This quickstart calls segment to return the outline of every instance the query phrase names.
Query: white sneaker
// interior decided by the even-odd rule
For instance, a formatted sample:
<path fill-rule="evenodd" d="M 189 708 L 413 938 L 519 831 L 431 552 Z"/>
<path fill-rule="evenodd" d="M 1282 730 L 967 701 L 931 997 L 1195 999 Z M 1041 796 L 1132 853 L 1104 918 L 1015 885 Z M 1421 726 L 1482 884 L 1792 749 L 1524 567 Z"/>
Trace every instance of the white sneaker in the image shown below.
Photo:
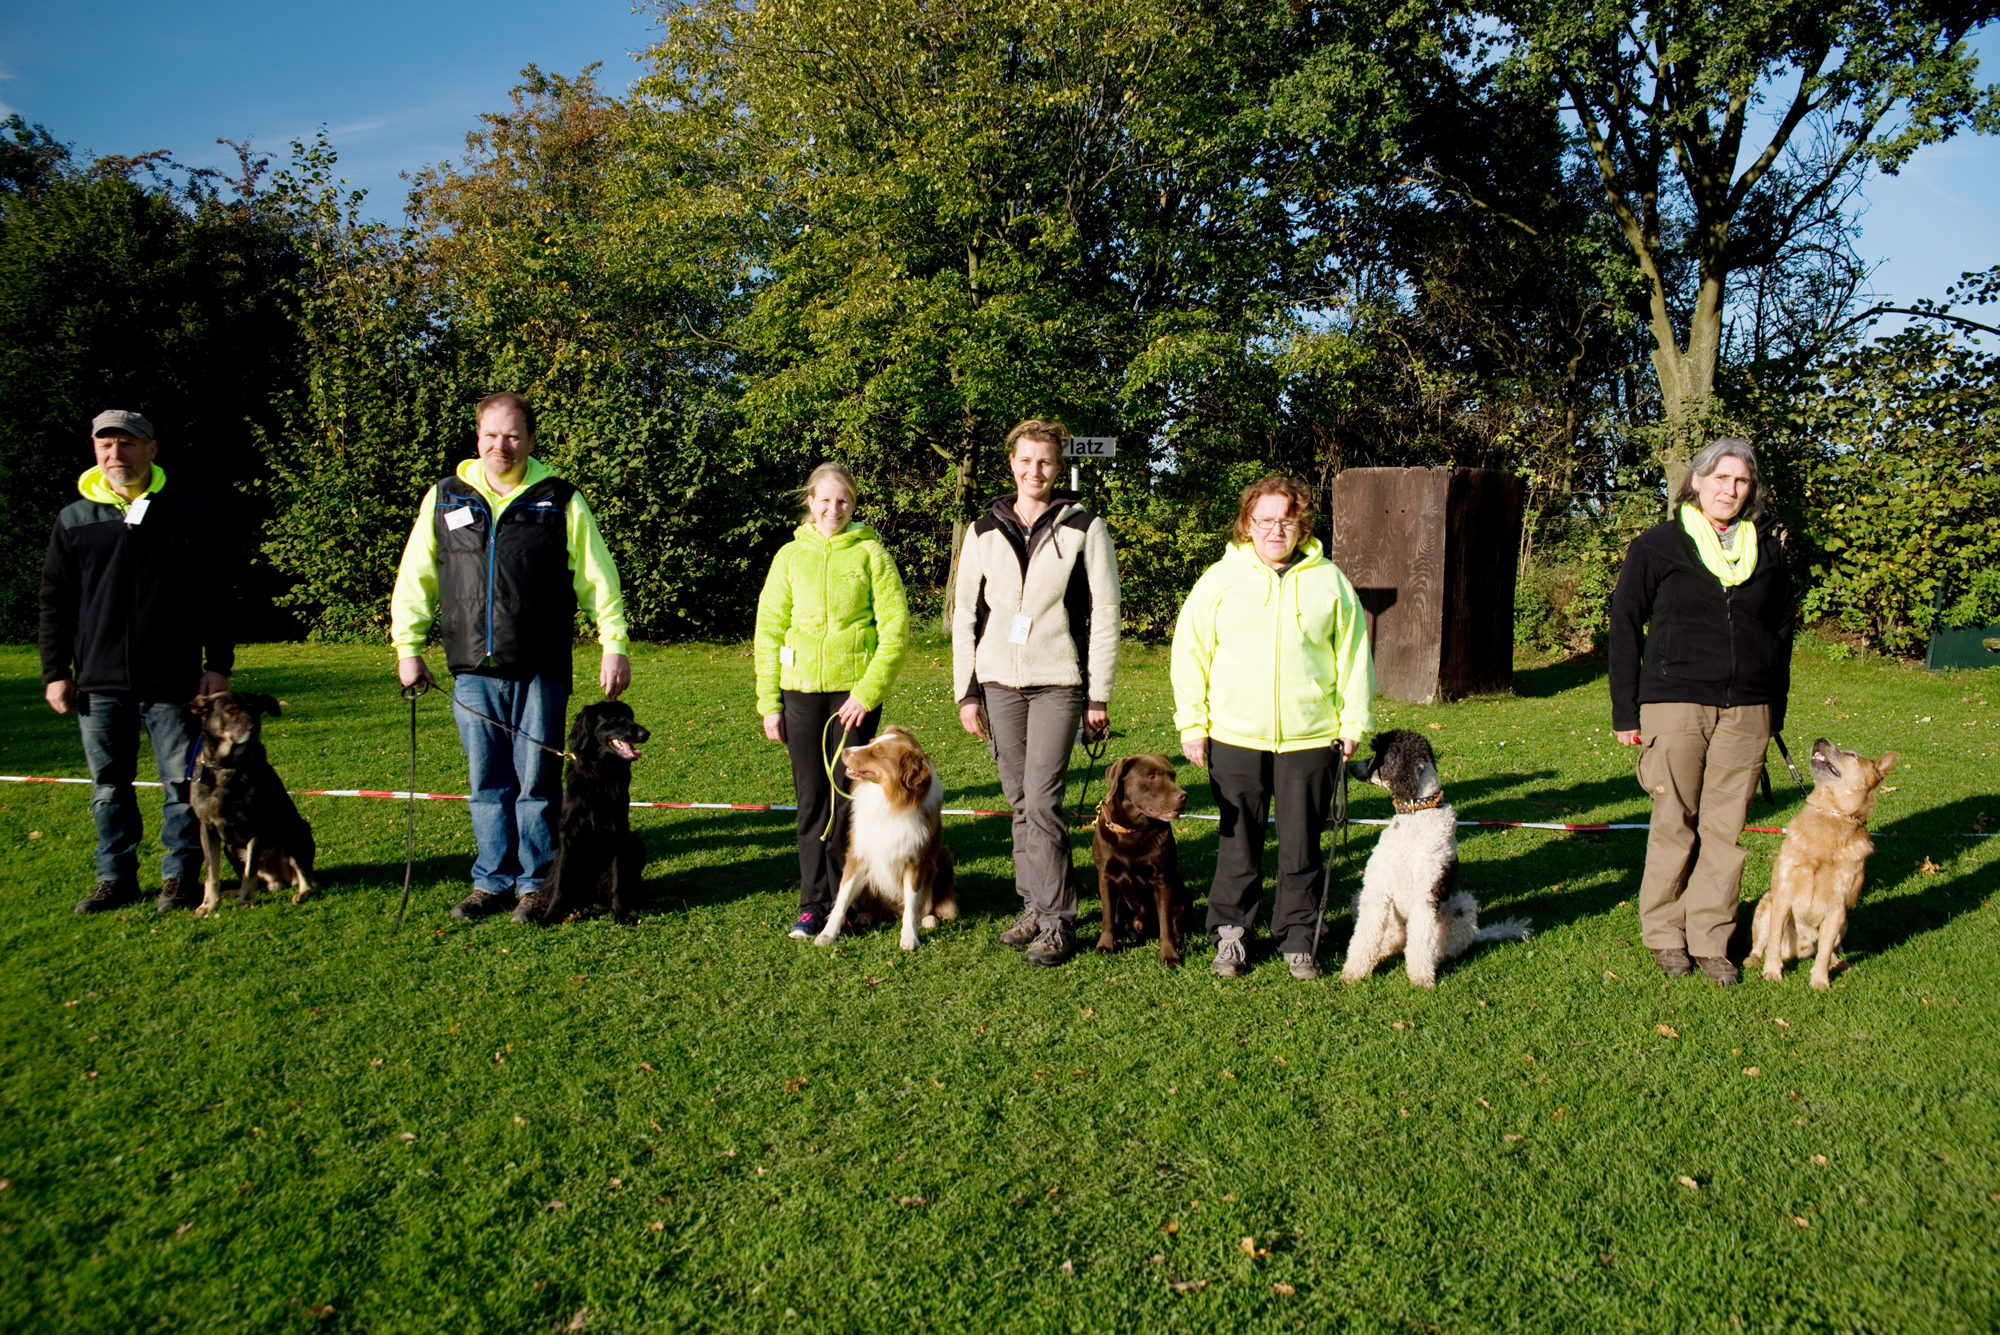
<path fill-rule="evenodd" d="M 1311 952 L 1286 952 L 1284 956 L 1293 978 L 1303 981 L 1310 981 L 1321 977 L 1321 971 Z"/>
<path fill-rule="evenodd" d="M 1248 970 L 1248 955 L 1244 929 L 1236 926 L 1218 927 L 1215 934 L 1217 943 L 1213 969 L 1219 977 L 1233 978 L 1242 976 Z"/>

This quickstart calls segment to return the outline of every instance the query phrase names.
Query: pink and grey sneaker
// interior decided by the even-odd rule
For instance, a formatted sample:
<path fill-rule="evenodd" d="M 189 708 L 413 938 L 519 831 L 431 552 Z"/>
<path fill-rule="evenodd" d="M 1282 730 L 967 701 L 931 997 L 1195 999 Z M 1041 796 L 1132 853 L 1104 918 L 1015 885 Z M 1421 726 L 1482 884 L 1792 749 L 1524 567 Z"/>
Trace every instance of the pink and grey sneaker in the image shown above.
<path fill-rule="evenodd" d="M 815 911 L 808 910 L 803 912 L 788 931 L 788 936 L 793 939 L 809 940 L 819 935 L 826 925 L 826 914 Z"/>

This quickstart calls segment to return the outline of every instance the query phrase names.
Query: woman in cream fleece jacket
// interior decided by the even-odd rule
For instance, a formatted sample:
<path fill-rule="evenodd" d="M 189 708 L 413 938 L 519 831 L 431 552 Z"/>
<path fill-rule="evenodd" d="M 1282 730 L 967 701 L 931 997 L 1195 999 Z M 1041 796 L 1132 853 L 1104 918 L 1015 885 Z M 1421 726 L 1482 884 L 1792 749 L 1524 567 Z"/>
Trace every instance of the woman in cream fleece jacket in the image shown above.
<path fill-rule="evenodd" d="M 1311 492 L 1297 479 L 1273 474 L 1245 488 L 1230 547 L 1189 592 L 1177 622 L 1171 661 L 1177 723 L 1186 757 L 1207 767 L 1220 815 L 1218 861 L 1209 896 L 1208 926 L 1218 940 L 1214 971 L 1227 978 L 1243 974 L 1261 898 L 1261 871 L 1267 816 L 1275 801 L 1280 865 L 1272 905 L 1271 930 L 1296 978 L 1318 977 L 1313 949 L 1322 865 L 1320 842 L 1340 764 L 1371 725 L 1373 674 L 1364 612 L 1350 582 L 1312 537 Z"/>
<path fill-rule="evenodd" d="M 1026 946 L 1030 963 L 1058 965 L 1074 954 L 1077 898 L 1063 798 L 1068 759 L 1080 715 L 1095 735 L 1106 731 L 1121 627 L 1117 564 L 1107 527 L 1070 493 L 1054 490 L 1066 428 L 1059 422 L 1031 419 L 1015 426 L 1005 442 L 1018 493 L 994 500 L 965 537 L 957 571 L 953 625 L 954 683 L 964 728 L 988 740 L 1013 817 L 1013 847 L 1017 890 L 1024 902 L 1024 914 L 1001 938 L 1006 944 Z"/>

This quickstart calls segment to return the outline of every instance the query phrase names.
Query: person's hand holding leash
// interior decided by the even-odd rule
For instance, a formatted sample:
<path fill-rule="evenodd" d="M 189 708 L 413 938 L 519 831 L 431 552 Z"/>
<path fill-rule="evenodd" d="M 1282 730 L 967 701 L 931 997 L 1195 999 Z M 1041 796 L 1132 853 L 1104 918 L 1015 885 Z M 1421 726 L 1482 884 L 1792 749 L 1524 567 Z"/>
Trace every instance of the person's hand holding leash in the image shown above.
<path fill-rule="evenodd" d="M 230 688 L 230 673 L 209 670 L 203 672 L 198 682 L 197 696 L 206 696 L 227 692 Z"/>
<path fill-rule="evenodd" d="M 1090 708 L 1085 711 L 1084 726 L 1086 740 L 1092 742 L 1100 740 L 1108 736 L 1109 721 L 1107 709 Z"/>
<path fill-rule="evenodd" d="M 417 686 L 421 683 L 436 688 L 436 682 L 422 656 L 410 656 L 398 659 L 398 675 L 400 684 L 405 688 Z"/>
<path fill-rule="evenodd" d="M 623 654 L 605 653 L 602 658 L 600 673 L 600 685 L 606 699 L 615 700 L 630 685 L 631 679 L 630 661 L 628 656 Z"/>
<path fill-rule="evenodd" d="M 788 741 L 782 712 L 772 712 L 761 716 L 764 733 L 767 740 L 781 744 Z"/>
<path fill-rule="evenodd" d="M 980 723 L 980 708 L 977 701 L 968 701 L 961 704 L 959 714 L 963 728 L 969 733 L 982 739 L 987 737 Z"/>
<path fill-rule="evenodd" d="M 867 716 L 868 708 L 854 695 L 850 693 L 840 706 L 835 715 L 843 728 L 851 732 L 859 728 Z"/>

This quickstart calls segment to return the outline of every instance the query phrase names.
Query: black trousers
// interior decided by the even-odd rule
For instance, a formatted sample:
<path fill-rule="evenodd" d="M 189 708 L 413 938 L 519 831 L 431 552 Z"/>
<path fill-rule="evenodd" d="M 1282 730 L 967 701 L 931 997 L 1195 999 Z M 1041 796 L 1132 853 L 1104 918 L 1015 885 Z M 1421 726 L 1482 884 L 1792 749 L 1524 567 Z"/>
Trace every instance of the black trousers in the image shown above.
<path fill-rule="evenodd" d="M 830 723 L 849 692 L 806 693 L 782 691 L 784 727 L 798 808 L 797 831 L 801 912 L 829 913 L 838 889 L 846 851 L 848 802 L 830 788 L 825 761 L 841 747 L 841 723 Z M 847 733 L 846 746 L 859 746 L 873 739 L 880 722 L 880 706 L 866 714 L 859 728 Z M 833 812 L 832 830 L 827 833 L 829 802 Z M 836 769 L 835 776 L 845 789 L 846 778 Z"/>
<path fill-rule="evenodd" d="M 1238 747 L 1208 739 L 1208 779 L 1219 808 L 1220 826 L 1217 865 L 1209 893 L 1207 927 L 1236 926 L 1252 933 L 1260 907 L 1266 824 L 1275 797 L 1279 863 L 1271 916 L 1272 935 L 1282 951 L 1310 951 L 1321 898 L 1324 866 L 1321 842 L 1335 785 L 1336 752 L 1329 746 L 1281 754 Z"/>

